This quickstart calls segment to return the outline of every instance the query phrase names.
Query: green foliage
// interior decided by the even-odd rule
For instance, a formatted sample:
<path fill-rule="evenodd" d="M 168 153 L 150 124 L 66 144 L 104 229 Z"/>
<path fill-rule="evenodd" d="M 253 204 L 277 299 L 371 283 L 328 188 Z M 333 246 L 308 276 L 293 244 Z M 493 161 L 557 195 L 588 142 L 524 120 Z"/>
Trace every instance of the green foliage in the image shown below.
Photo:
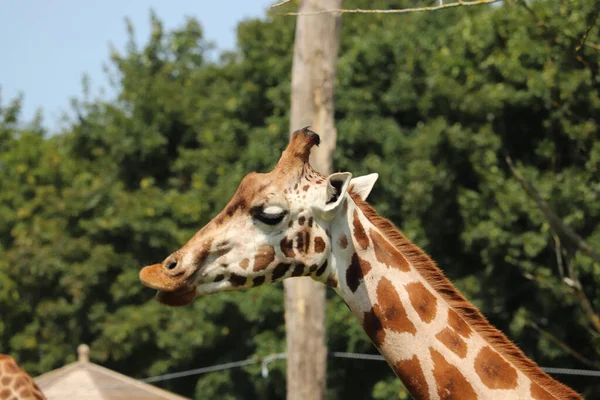
<path fill-rule="evenodd" d="M 124 54 L 113 50 L 109 74 L 119 96 L 115 101 L 81 100 L 74 102 L 76 117 L 64 132 L 48 137 L 37 120 L 27 126 L 19 120 L 20 98 L 0 107 L 0 352 L 14 354 L 34 376 L 74 360 L 78 343 L 91 343 L 93 361 L 139 378 L 285 351 L 282 286 L 278 285 L 198 299 L 188 307 L 173 309 L 159 305 L 137 279 L 140 266 L 159 261 L 179 246 L 225 205 L 245 173 L 272 169 L 287 141 L 290 77 L 294 31 L 293 20 L 278 16 L 239 24 L 237 50 L 211 63 L 200 24 L 191 18 L 173 32 L 165 32 L 157 16 L 151 15 L 151 38 L 141 47 L 131 39 Z M 590 368 L 533 327 L 547 331 L 593 363 L 600 364 L 600 340 L 578 293 L 562 279 L 574 270 L 593 309 L 600 310 L 600 265 L 562 242 L 562 270 L 557 261 L 555 240 L 546 219 L 508 170 L 504 157 L 509 154 L 523 175 L 534 184 L 556 213 L 593 247 L 600 250 L 600 146 L 597 117 L 600 113 L 599 28 L 590 29 L 586 45 L 574 52 L 594 17 L 594 0 L 548 1 L 521 3 L 509 0 L 499 7 L 474 7 L 407 15 L 344 15 L 336 94 L 336 117 L 339 136 L 334 165 L 357 175 L 377 171 L 381 177 L 370 198 L 381 214 L 393 220 L 414 241 L 427 250 L 468 298 L 542 366 Z M 262 379 L 259 365 L 160 382 L 160 386 L 195 398 L 285 398 L 285 362 L 269 363 L 269 380 Z M 328 398 L 407 398 L 386 363 L 333 358 L 328 364 Z M 333 351 L 374 352 L 374 348 L 339 298 L 330 293 L 327 308 L 328 347 Z M 559 377 L 591 398 L 600 394 L 600 386 L 590 378 Z M 400 7 L 410 2 L 347 1 L 345 7 Z"/>

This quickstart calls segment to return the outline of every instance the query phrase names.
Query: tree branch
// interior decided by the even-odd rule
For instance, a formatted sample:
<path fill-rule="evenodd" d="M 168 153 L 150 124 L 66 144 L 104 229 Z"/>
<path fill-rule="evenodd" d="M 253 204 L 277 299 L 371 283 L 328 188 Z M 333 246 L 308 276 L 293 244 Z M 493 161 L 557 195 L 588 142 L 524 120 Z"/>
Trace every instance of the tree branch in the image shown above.
<path fill-rule="evenodd" d="M 528 182 L 524 178 L 514 166 L 510 157 L 506 155 L 506 161 L 513 174 L 526 192 L 535 202 L 546 218 L 552 230 L 565 242 L 569 242 L 578 249 L 582 251 L 597 262 L 600 263 L 600 254 L 568 226 L 554 213 L 546 202 L 541 197 L 534 187 Z"/>
<path fill-rule="evenodd" d="M 506 155 L 506 161 L 513 174 L 525 191 L 535 202 L 546 218 L 557 239 L 561 238 L 570 243 L 577 249 L 581 250 L 593 259 L 600 263 L 600 255 L 586 242 L 568 226 L 554 213 L 546 202 L 541 197 L 537 191 L 520 173 L 514 166 L 510 157 Z M 569 263 L 569 277 L 564 277 L 562 280 L 575 290 L 578 297 L 585 312 L 588 316 L 593 327 L 600 333 L 600 318 L 586 295 L 580 282 L 574 270 L 572 263 Z M 560 241 L 554 239 L 559 252 Z M 562 271 L 562 258 L 559 266 Z M 557 258 L 561 256 L 557 253 Z"/>
<path fill-rule="evenodd" d="M 596 362 L 585 357 L 554 335 L 548 331 L 540 327 L 539 325 L 532 321 L 529 321 L 527 324 L 536 330 L 540 335 L 545 337 L 557 345 L 566 352 L 575 358 L 579 361 L 586 365 L 596 369 L 600 368 L 600 363 Z"/>
<path fill-rule="evenodd" d="M 385 14 L 395 14 L 430 11 L 435 11 L 447 8 L 466 6 L 471 6 L 495 3 L 501 0 L 487 0 L 465 1 L 458 0 L 457 2 L 444 4 L 441 1 L 439 5 L 434 6 L 399 9 L 333 9 L 307 13 L 292 12 L 280 14 L 278 15 L 287 16 L 303 16 L 316 15 L 330 13 L 362 13 Z M 287 0 L 273 5 L 271 8 L 279 6 L 287 3 L 292 0 Z"/>

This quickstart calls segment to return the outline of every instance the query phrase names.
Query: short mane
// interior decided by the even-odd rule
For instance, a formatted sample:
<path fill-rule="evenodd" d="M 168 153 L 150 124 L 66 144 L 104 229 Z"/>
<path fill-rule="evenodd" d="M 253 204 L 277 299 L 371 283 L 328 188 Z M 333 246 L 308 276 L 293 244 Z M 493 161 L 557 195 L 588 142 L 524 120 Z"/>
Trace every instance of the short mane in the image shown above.
<path fill-rule="evenodd" d="M 533 382 L 558 399 L 582 399 L 575 391 L 552 378 L 544 372 L 501 332 L 490 324 L 483 314 L 461 294 L 445 276 L 432 259 L 420 248 L 409 240 L 388 220 L 378 215 L 374 208 L 356 194 L 350 191 L 350 196 L 369 221 L 378 228 L 391 244 L 395 246 L 442 297 L 449 305 L 469 325 L 487 342 L 506 359 L 523 373 Z"/>

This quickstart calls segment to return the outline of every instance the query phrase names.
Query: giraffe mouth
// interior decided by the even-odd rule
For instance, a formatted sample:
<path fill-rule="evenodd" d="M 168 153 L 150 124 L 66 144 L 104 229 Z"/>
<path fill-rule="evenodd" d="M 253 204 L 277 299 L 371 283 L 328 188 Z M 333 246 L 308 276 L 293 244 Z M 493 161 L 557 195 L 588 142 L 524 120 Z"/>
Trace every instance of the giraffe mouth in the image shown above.
<path fill-rule="evenodd" d="M 195 299 L 196 295 L 196 287 L 195 286 L 191 287 L 187 287 L 176 291 L 159 291 L 156 295 L 156 299 L 161 303 L 170 306 L 177 307 L 184 306 L 191 303 Z"/>

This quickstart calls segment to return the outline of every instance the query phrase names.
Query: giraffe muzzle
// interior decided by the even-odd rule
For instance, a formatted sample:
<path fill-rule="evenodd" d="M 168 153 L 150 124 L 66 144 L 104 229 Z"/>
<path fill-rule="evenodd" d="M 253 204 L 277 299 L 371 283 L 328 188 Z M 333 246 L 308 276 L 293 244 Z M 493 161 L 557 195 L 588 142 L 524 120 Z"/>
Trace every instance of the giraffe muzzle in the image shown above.
<path fill-rule="evenodd" d="M 158 290 L 157 299 L 161 303 L 172 306 L 182 306 L 188 304 L 193 301 L 196 296 L 196 285 L 189 282 L 189 276 L 183 271 L 177 271 L 178 266 L 176 262 L 167 258 L 164 263 L 147 266 L 140 271 L 139 277 L 143 284 L 153 289 Z"/>

